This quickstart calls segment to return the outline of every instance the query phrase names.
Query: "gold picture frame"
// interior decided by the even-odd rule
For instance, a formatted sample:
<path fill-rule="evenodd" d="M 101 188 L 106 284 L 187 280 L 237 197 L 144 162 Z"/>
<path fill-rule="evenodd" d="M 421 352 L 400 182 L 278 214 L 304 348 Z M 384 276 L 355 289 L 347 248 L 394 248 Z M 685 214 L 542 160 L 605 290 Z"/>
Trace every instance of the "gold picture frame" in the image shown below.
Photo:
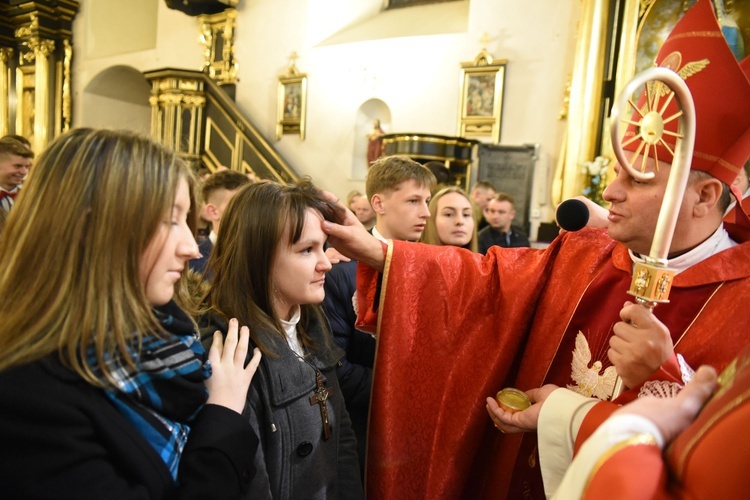
<path fill-rule="evenodd" d="M 468 138 L 490 138 L 492 143 L 500 143 L 504 90 L 504 84 L 507 60 L 495 60 L 484 48 L 473 61 L 461 63 L 460 82 L 460 92 L 457 135 Z"/>
<path fill-rule="evenodd" d="M 307 90 L 307 75 L 299 72 L 296 67 L 293 60 L 297 56 L 293 56 L 292 61 L 285 75 L 279 76 L 278 92 L 277 119 L 277 125 L 276 136 L 279 141 L 284 134 L 298 134 L 301 140 L 305 139 L 306 100 Z"/>

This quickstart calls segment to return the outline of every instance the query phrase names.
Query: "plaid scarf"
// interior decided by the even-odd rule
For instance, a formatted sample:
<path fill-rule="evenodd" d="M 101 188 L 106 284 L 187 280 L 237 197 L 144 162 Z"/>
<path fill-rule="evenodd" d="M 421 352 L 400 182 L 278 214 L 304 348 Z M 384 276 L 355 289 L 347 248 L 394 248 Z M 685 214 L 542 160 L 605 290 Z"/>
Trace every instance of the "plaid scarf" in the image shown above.
<path fill-rule="evenodd" d="M 106 359 L 105 363 L 114 377 L 117 387 L 104 390 L 107 396 L 127 420 L 138 430 L 164 461 L 176 482 L 180 457 L 186 443 L 190 429 L 188 424 L 202 407 L 208 397 L 204 382 L 212 373 L 206 355 L 192 323 L 185 314 L 173 301 L 154 310 L 164 329 L 171 335 L 164 339 L 151 334 L 144 336 L 142 349 L 139 356 L 132 350 L 131 354 L 136 361 L 136 369 L 125 366 L 119 359 Z M 97 366 L 94 350 L 89 350 L 88 361 L 93 366 Z M 102 377 L 101 369 L 97 367 L 95 372 Z"/>

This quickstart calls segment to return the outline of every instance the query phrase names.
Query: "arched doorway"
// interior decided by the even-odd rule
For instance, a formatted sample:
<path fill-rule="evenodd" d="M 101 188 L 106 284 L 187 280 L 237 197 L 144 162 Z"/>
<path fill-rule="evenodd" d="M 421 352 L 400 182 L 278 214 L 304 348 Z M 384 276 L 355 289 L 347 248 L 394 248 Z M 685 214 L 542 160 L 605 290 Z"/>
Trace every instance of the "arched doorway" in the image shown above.
<path fill-rule="evenodd" d="M 151 117 L 151 110 L 149 102 L 150 86 L 141 72 L 129 66 L 119 65 L 104 69 L 90 81 L 84 90 L 82 98 L 83 103 L 82 110 L 81 126 L 97 128 L 126 129 L 150 135 Z"/>
<path fill-rule="evenodd" d="M 353 158 L 351 174 L 352 179 L 359 180 L 365 180 L 368 167 L 366 158 L 367 154 L 367 137 L 373 129 L 373 123 L 376 119 L 380 121 L 381 127 L 386 133 L 391 132 L 391 114 L 390 109 L 386 103 L 379 99 L 374 98 L 366 101 L 361 105 L 357 111 L 355 119 L 355 136 L 353 152 Z"/>

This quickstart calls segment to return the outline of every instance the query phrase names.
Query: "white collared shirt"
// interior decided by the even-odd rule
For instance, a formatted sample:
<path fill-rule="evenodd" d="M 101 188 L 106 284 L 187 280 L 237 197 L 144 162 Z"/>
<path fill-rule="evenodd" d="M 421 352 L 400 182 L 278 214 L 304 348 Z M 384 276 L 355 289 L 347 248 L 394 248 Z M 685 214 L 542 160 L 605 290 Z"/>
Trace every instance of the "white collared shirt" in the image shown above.
<path fill-rule="evenodd" d="M 292 316 L 288 321 L 281 319 L 280 322 L 283 328 L 289 346 L 301 359 L 304 355 L 303 349 L 299 341 L 296 328 L 301 316 L 301 309 L 299 305 L 296 305 Z"/>
<path fill-rule="evenodd" d="M 676 275 L 712 256 L 739 244 L 733 240 L 721 224 L 711 236 L 702 243 L 688 252 L 672 259 L 668 259 L 667 267 L 676 270 Z M 634 263 L 641 262 L 645 260 L 639 255 L 629 250 L 630 256 Z"/>

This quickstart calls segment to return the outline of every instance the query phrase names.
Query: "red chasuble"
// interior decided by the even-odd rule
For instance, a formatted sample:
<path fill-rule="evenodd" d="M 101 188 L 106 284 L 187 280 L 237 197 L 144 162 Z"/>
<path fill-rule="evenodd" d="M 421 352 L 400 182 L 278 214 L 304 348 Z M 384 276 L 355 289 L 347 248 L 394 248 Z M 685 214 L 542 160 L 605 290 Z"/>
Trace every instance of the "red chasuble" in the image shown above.
<path fill-rule="evenodd" d="M 571 375 L 571 362 L 579 330 L 585 336 L 592 362 L 602 361 L 602 372 L 609 366 L 605 348 L 626 296 L 632 265 L 626 249 L 601 230 L 587 229 L 557 238 L 546 250 L 493 247 L 485 257 L 461 249 L 397 242 L 389 249 L 383 276 L 363 265 L 358 272 L 359 328 L 372 331 L 377 323 L 378 340 L 369 428 L 366 489 L 370 498 L 543 497 L 534 436 L 504 435 L 495 430 L 485 410 L 485 398 L 508 385 L 526 390 L 548 382 L 577 386 Z M 739 300 L 750 293 L 750 242 L 721 253 L 678 275 L 672 287 L 672 304 L 657 307 L 657 316 L 671 328 L 679 352 L 694 366 L 708 362 L 721 369 L 747 341 L 744 325 L 750 317 L 750 309 Z"/>

